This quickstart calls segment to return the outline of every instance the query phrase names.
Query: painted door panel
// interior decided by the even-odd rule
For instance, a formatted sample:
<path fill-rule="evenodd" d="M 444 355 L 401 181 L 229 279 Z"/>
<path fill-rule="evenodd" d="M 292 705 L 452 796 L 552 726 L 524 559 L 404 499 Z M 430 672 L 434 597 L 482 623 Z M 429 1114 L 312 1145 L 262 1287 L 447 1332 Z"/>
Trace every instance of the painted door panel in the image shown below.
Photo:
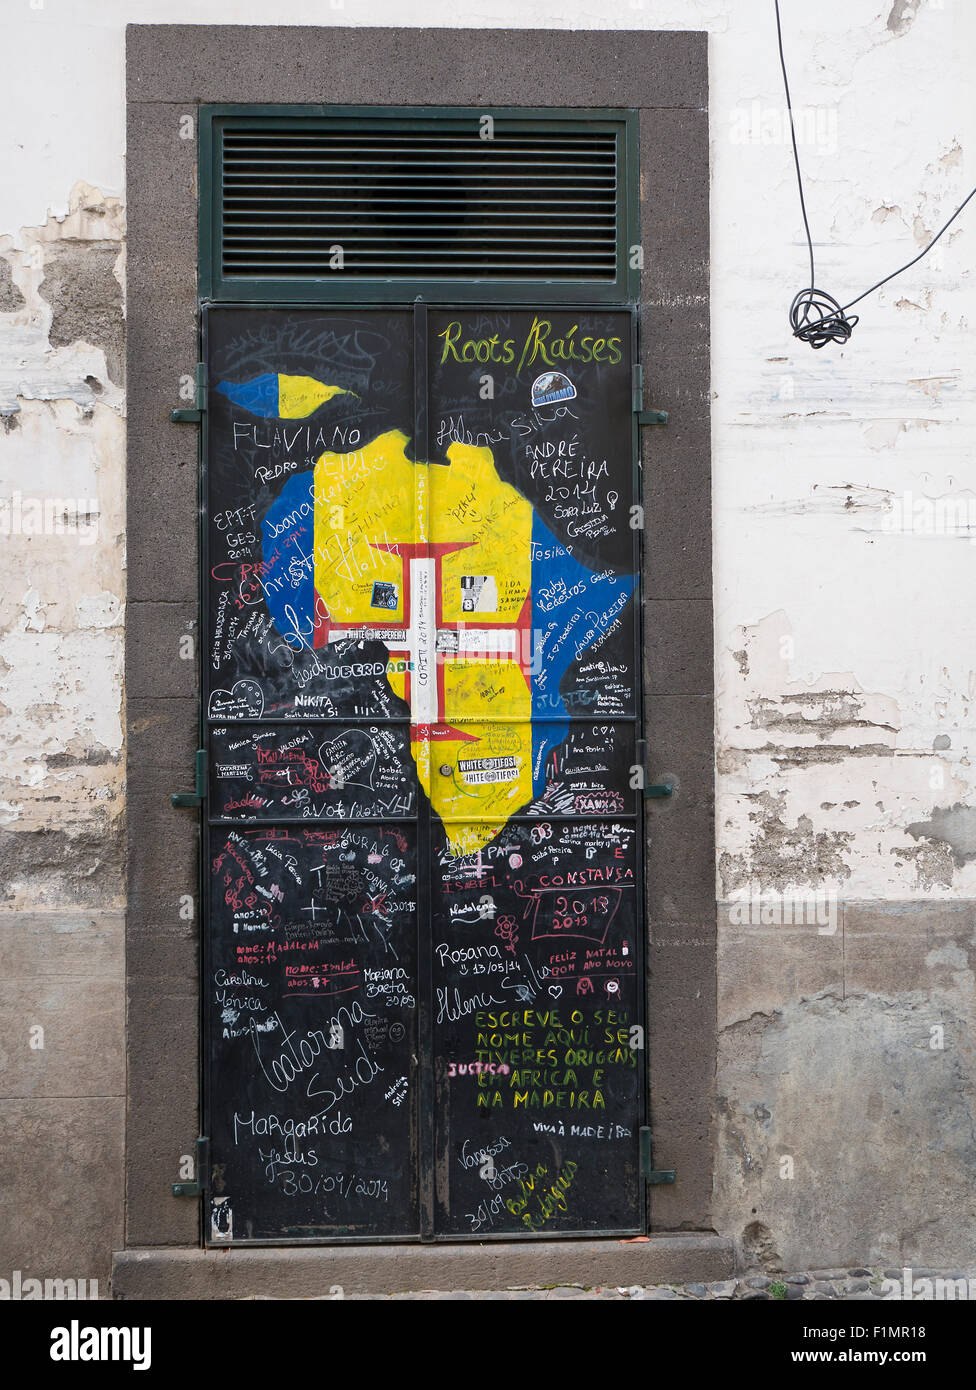
<path fill-rule="evenodd" d="M 435 1230 L 443 1235 L 485 1237 L 640 1229 L 643 1212 L 637 1143 L 642 1091 L 642 998 L 637 803 L 632 781 L 638 704 L 637 563 L 632 428 L 631 320 L 627 313 L 431 310 L 427 327 L 430 433 L 449 464 L 431 470 L 432 536 L 466 546 L 444 557 L 440 572 L 438 644 L 454 654 L 444 661 L 439 717 L 452 732 L 432 755 L 431 786 Z"/>
<path fill-rule="evenodd" d="M 205 1093 L 212 1187 L 206 1234 L 210 1242 L 517 1236 L 638 1231 L 644 1223 L 637 1140 L 644 1113 L 640 819 L 635 773 L 640 697 L 630 314 L 622 311 L 457 311 L 419 307 L 409 310 L 210 309 L 206 316 L 208 388 L 204 536 L 208 810 L 204 834 L 209 906 L 205 928 Z"/>

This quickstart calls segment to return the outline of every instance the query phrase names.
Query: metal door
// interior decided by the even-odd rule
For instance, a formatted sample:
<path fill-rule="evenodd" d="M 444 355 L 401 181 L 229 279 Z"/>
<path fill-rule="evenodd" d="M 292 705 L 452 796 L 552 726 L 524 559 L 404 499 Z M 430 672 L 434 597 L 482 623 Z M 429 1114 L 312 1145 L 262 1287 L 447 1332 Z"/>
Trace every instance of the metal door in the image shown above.
<path fill-rule="evenodd" d="M 638 1232 L 645 1226 L 638 1137 L 645 1111 L 640 827 L 638 522 L 633 404 L 633 322 L 627 310 L 456 309 L 418 305 L 400 309 L 210 308 L 204 317 L 207 394 L 203 511 L 206 729 L 205 1115 L 209 1146 L 208 1243 L 516 1237 Z"/>

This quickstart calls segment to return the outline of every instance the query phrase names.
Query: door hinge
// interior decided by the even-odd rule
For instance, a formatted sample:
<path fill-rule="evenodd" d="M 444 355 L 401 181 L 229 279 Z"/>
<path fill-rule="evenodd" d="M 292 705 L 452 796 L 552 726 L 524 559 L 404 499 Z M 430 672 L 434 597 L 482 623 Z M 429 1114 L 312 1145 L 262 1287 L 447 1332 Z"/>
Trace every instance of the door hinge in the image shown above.
<path fill-rule="evenodd" d="M 177 1197 L 201 1197 L 206 1193 L 209 1161 L 209 1140 L 205 1137 L 198 1137 L 196 1144 L 195 1169 L 195 1178 L 192 1182 L 186 1181 L 172 1184 L 172 1194 Z"/>
<path fill-rule="evenodd" d="M 641 784 L 645 798 L 658 799 L 669 797 L 673 794 L 674 786 L 673 782 L 652 782 L 648 764 L 646 740 L 639 739 L 636 746 L 637 754 L 637 765 L 641 773 Z"/>
<path fill-rule="evenodd" d="M 171 410 L 171 421 L 175 423 L 200 423 L 203 414 L 206 410 L 206 389 L 207 381 L 206 364 L 198 363 L 195 369 L 194 382 L 194 408 L 183 408 Z"/>
<path fill-rule="evenodd" d="M 175 793 L 171 795 L 171 802 L 174 808 L 199 808 L 202 804 L 207 792 L 207 755 L 205 749 L 198 749 L 195 758 L 195 791 L 191 793 Z"/>
<path fill-rule="evenodd" d="M 673 1184 L 676 1180 L 676 1171 L 672 1170 L 655 1169 L 653 1165 L 650 1127 L 641 1127 L 639 1131 L 641 1175 L 646 1182 L 654 1185 Z"/>
<path fill-rule="evenodd" d="M 635 364 L 633 371 L 633 411 L 637 414 L 639 426 L 664 425 L 668 423 L 668 415 L 666 411 L 651 409 L 644 409 L 643 396 L 643 368 L 641 364 Z"/>

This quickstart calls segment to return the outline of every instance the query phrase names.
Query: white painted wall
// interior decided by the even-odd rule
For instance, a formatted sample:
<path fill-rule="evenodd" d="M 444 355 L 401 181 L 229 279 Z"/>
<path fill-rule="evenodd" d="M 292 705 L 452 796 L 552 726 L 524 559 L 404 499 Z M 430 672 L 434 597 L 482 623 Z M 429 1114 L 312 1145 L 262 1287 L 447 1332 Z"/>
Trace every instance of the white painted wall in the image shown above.
<path fill-rule="evenodd" d="M 807 280 L 769 0 L 474 0 L 470 3 L 282 0 L 1 0 L 5 67 L 1 97 L 7 165 L 0 187 L 0 246 L 26 296 L 23 307 L 0 314 L 0 379 L 19 397 L 28 432 L 0 433 L 0 495 L 57 485 L 72 494 L 80 466 L 115 519 L 122 488 L 121 396 L 112 392 L 86 405 L 85 376 L 105 377 L 95 352 L 46 346 L 47 312 L 30 279 L 30 248 L 51 240 L 80 180 L 110 199 L 124 196 L 123 47 L 126 22 L 241 23 L 707 29 L 711 34 L 712 276 L 720 864 L 726 891 L 758 872 L 778 888 L 825 872 L 848 897 L 976 894 L 976 859 L 966 860 L 967 817 L 950 818 L 959 863 L 944 845 L 924 848 L 905 829 L 938 808 L 974 801 L 967 728 L 976 686 L 976 608 L 969 596 L 976 551 L 966 537 L 890 533 L 893 499 L 976 497 L 972 460 L 976 405 L 967 329 L 975 314 L 976 201 L 929 259 L 860 307 L 863 320 L 846 350 L 793 348 L 785 317 L 792 295 Z M 802 146 L 823 287 L 846 299 L 912 256 L 976 181 L 969 152 L 976 144 L 971 55 L 976 48 L 976 8 L 964 0 L 783 0 L 796 103 L 820 110 L 820 139 Z M 9 824 L 52 815 L 43 800 L 56 778 L 44 759 L 77 741 L 119 752 L 121 539 L 113 521 L 87 553 L 68 538 L 51 538 L 0 576 L 0 701 L 0 806 Z M 59 687 L 56 737 L 42 718 L 25 716 L 31 689 Z M 98 641 L 33 640 L 52 614 L 64 617 L 64 633 L 96 627 Z M 116 771 L 76 785 L 80 811 L 120 786 Z M 109 201 L 97 219 L 103 229 L 115 216 Z"/>

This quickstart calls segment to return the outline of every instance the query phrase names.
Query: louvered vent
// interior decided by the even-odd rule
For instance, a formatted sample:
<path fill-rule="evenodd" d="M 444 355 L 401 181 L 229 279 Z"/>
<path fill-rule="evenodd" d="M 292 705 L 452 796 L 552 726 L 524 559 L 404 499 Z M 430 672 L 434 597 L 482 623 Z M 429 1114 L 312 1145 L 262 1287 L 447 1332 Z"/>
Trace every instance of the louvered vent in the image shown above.
<path fill-rule="evenodd" d="M 621 139 L 611 124 L 590 130 L 581 127 L 496 129 L 495 139 L 480 139 L 478 122 L 455 123 L 431 120 L 394 128 L 366 120 L 334 126 L 283 121 L 221 127 L 219 263 L 224 282 L 321 279 L 609 282 L 618 281 L 618 229 L 621 219 Z M 334 248 L 342 247 L 340 267 Z"/>

